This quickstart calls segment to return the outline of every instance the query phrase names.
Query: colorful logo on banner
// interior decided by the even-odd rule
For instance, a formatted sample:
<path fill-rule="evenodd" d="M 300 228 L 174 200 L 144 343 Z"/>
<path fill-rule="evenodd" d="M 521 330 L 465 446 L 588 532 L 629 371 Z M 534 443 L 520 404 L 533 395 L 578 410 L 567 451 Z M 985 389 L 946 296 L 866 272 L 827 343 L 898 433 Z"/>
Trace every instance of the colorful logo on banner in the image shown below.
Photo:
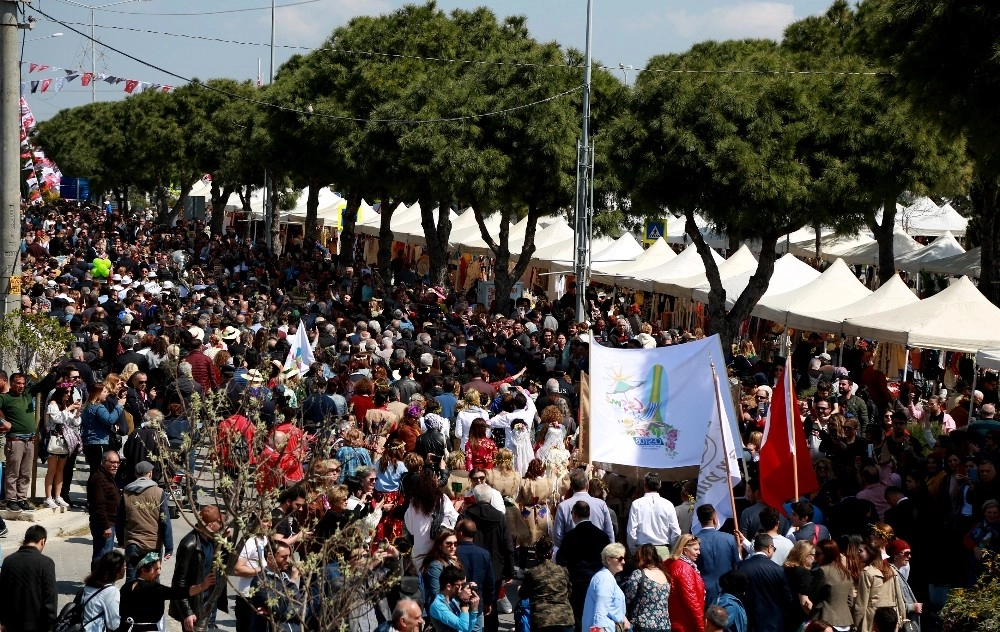
<path fill-rule="evenodd" d="M 618 410 L 621 429 L 625 436 L 631 437 L 637 447 L 646 449 L 665 450 L 667 456 L 675 457 L 679 431 L 665 421 L 664 414 L 667 404 L 666 395 L 669 391 L 666 387 L 667 377 L 661 364 L 655 364 L 644 378 L 630 374 L 624 366 L 609 370 L 612 387 L 611 391 L 604 394 L 606 403 Z"/>

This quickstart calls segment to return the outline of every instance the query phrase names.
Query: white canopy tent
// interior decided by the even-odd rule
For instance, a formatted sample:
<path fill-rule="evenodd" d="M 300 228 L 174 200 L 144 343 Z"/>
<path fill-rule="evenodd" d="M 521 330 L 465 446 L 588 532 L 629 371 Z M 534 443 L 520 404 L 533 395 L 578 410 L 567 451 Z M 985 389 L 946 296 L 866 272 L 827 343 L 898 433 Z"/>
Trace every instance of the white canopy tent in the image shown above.
<path fill-rule="evenodd" d="M 608 267 L 615 264 L 632 262 L 645 252 L 642 247 L 631 233 L 625 232 L 617 239 L 610 243 L 606 243 L 603 239 L 593 243 L 594 253 L 591 259 L 591 279 L 603 267 Z M 552 260 L 547 264 L 550 271 L 571 272 L 574 267 L 572 248 L 572 240 L 570 240 L 570 252 L 565 258 Z M 535 258 L 543 258 L 536 251 Z"/>
<path fill-rule="evenodd" d="M 686 216 L 675 217 L 668 213 L 665 217 L 667 224 L 664 238 L 669 244 L 688 245 L 692 244 L 692 240 L 686 232 Z M 695 212 L 694 217 L 695 223 L 707 243 L 714 248 L 725 248 L 728 244 L 728 238 L 718 233 L 711 228 L 710 221 Z"/>
<path fill-rule="evenodd" d="M 911 235 L 939 237 L 948 232 L 961 237 L 965 236 L 969 219 L 960 215 L 951 205 L 947 203 L 940 207 L 929 198 L 921 197 L 914 201 L 914 203 L 904 209 L 903 213 L 897 215 L 897 221 L 902 223 L 902 227 Z"/>
<path fill-rule="evenodd" d="M 688 247 L 673 259 L 657 267 L 640 272 L 636 272 L 634 276 L 622 278 L 617 285 L 637 289 L 645 289 L 656 288 L 656 284 L 664 281 L 689 277 L 704 271 L 704 264 L 696 248 Z M 716 251 L 712 250 L 713 256 L 718 264 L 722 263 L 724 259 Z"/>
<path fill-rule="evenodd" d="M 762 298 L 785 293 L 804 286 L 814 281 L 821 273 L 789 253 L 779 258 L 775 263 L 773 272 L 767 290 Z M 726 294 L 726 309 L 731 309 L 748 284 L 755 270 L 750 270 L 721 280 Z M 699 302 L 707 304 L 710 287 L 707 282 L 694 288 L 692 295 L 693 299 Z"/>
<path fill-rule="evenodd" d="M 960 276 L 964 275 L 975 278 L 980 277 L 981 265 L 981 250 L 979 246 L 964 253 L 935 261 L 926 262 L 923 266 L 924 271 L 942 274 L 946 274 Z"/>
<path fill-rule="evenodd" d="M 537 247 L 528 265 L 554 270 L 554 264 L 568 265 L 572 269 L 574 256 L 574 236 L 571 231 L 569 237 L 543 247 Z M 591 241 L 592 252 L 598 253 L 610 247 L 615 241 L 609 237 L 597 237 Z"/>
<path fill-rule="evenodd" d="M 853 248 L 842 254 L 841 258 L 849 265 L 877 265 L 879 257 L 879 247 L 876 240 L 871 243 Z M 901 227 L 896 226 L 893 232 L 893 246 L 894 256 L 897 261 L 902 257 L 914 252 L 921 250 L 925 247 L 911 238 Z"/>
<path fill-rule="evenodd" d="M 394 240 L 414 245 L 426 246 L 426 240 L 422 222 L 422 210 L 418 209 L 420 212 L 416 217 L 398 225 L 394 224 L 393 228 Z M 436 225 L 439 220 L 440 210 L 437 206 L 431 211 L 433 220 Z M 448 213 L 450 218 L 453 222 L 458 219 L 458 215 L 454 211 L 449 209 Z"/>
<path fill-rule="evenodd" d="M 677 256 L 664 239 L 659 238 L 632 261 L 624 261 L 616 263 L 610 263 L 600 270 L 592 270 L 591 279 L 602 283 L 616 284 L 623 275 L 639 275 L 646 271 L 663 265 Z"/>
<path fill-rule="evenodd" d="M 932 243 L 920 250 L 909 254 L 903 257 L 897 258 L 896 263 L 897 268 L 910 272 L 918 272 L 924 269 L 927 264 L 965 253 L 964 249 L 950 232 L 946 232 Z"/>
<path fill-rule="evenodd" d="M 519 253 L 524 240 L 527 224 L 527 216 L 509 227 L 508 238 L 509 251 L 513 254 Z M 468 243 L 463 245 L 463 251 L 474 254 L 493 255 L 492 251 L 480 234 Z M 549 222 L 553 221 L 553 218 L 540 218 L 536 227 L 536 239 L 540 230 Z M 491 237 L 499 244 L 499 230 L 495 233 L 491 233 Z"/>
<path fill-rule="evenodd" d="M 861 283 L 843 260 L 838 259 L 811 284 L 793 291 L 761 299 L 752 311 L 752 315 L 779 323 L 797 329 L 805 328 L 804 324 L 808 319 L 800 317 L 802 314 L 846 306 L 871 294 L 870 290 Z"/>
<path fill-rule="evenodd" d="M 808 244 L 814 244 L 816 233 L 814 227 L 808 226 L 801 228 L 786 235 L 781 236 L 776 243 L 776 251 L 779 255 L 788 252 L 793 252 L 793 248 L 800 243 L 806 244 L 804 248 L 809 248 Z M 835 235 L 832 228 L 821 227 L 820 231 L 821 239 Z M 756 251 L 760 250 L 759 242 L 756 242 Z"/>
<path fill-rule="evenodd" d="M 854 302 L 837 308 L 819 312 L 799 314 L 796 319 L 800 329 L 828 333 L 841 333 L 844 321 L 849 318 L 866 316 L 879 313 L 918 302 L 919 298 L 914 293 L 898 275 L 894 275 L 891 279 L 869 295 Z"/>
<path fill-rule="evenodd" d="M 465 212 L 473 215 L 472 224 L 459 228 L 453 227 L 450 239 L 450 247 L 466 250 L 467 245 L 477 241 L 482 241 L 482 234 L 471 209 Z M 495 236 L 499 235 L 499 231 L 501 219 L 501 214 L 494 214 L 483 219 L 488 233 Z M 465 216 L 464 214 L 459 219 L 460 222 Z"/>
<path fill-rule="evenodd" d="M 863 234 L 849 235 L 844 235 L 836 233 L 821 236 L 820 243 L 820 258 L 830 261 L 837 259 L 842 254 L 854 248 L 872 243 L 876 240 Z M 799 257 L 815 257 L 816 253 L 815 244 L 815 239 L 794 242 L 790 245 L 789 252 Z"/>
<path fill-rule="evenodd" d="M 968 277 L 963 277 L 938 294 L 913 304 L 875 314 L 846 319 L 843 328 L 846 334 L 874 338 L 883 342 L 890 342 L 916 347 L 974 353 L 979 350 L 1000 347 L 1000 309 L 983 296 Z"/>
<path fill-rule="evenodd" d="M 983 349 L 976 352 L 976 365 L 980 367 L 997 371 L 1000 371 L 1000 348 L 994 348 L 990 349 Z"/>
<path fill-rule="evenodd" d="M 718 265 L 718 269 L 721 280 L 745 272 L 753 272 L 757 266 L 757 260 L 745 244 L 727 259 Z M 671 280 L 661 284 L 653 284 L 656 290 L 675 297 L 691 299 L 693 295 L 694 288 L 707 283 L 707 273 L 705 271 L 689 277 Z"/>
<path fill-rule="evenodd" d="M 415 217 L 419 217 L 420 207 L 416 202 L 412 207 L 407 207 L 404 203 L 400 203 L 393 212 L 390 222 L 390 226 L 398 226 L 410 221 Z M 367 221 L 357 223 L 355 228 L 356 234 L 363 234 L 371 236 L 377 236 L 380 230 L 382 215 L 380 214 Z"/>

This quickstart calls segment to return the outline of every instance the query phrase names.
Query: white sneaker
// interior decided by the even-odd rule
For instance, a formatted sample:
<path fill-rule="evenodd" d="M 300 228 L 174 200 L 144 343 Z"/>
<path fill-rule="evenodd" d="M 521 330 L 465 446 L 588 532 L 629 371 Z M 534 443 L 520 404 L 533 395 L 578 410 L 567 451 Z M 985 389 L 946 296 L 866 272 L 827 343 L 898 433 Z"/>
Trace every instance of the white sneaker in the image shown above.
<path fill-rule="evenodd" d="M 53 508 L 54 509 L 59 507 L 59 506 L 53 498 L 46 498 L 44 501 L 44 505 L 49 508 Z"/>
<path fill-rule="evenodd" d="M 54 502 L 60 507 L 64 508 L 69 507 L 69 503 L 67 502 L 62 498 L 60 497 L 56 497 L 58 498 L 54 498 Z"/>

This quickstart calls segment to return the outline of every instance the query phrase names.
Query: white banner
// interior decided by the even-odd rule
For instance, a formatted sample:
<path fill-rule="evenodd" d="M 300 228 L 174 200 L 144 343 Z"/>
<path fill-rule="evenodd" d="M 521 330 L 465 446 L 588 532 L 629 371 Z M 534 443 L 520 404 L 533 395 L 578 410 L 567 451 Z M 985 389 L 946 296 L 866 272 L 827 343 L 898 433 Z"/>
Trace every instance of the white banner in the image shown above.
<path fill-rule="evenodd" d="M 720 526 L 729 518 L 734 518 L 733 508 L 732 490 L 741 480 L 738 458 L 740 452 L 732 434 L 730 421 L 725 404 L 729 389 L 724 392 L 720 377 L 715 377 L 717 402 L 710 417 L 698 479 L 696 498 L 696 508 L 710 503 L 717 511 Z M 697 520 L 692 525 L 692 534 L 697 535 L 701 528 Z"/>
<path fill-rule="evenodd" d="M 285 362 L 283 372 L 289 376 L 297 372 L 300 377 L 305 376 L 308 372 L 311 365 L 315 360 L 312 348 L 304 322 L 300 319 L 296 332 L 289 340 L 291 346 Z"/>
<path fill-rule="evenodd" d="M 713 362 L 721 376 L 725 375 L 725 361 L 718 335 L 684 344 L 652 349 L 614 349 L 592 344 L 590 360 L 591 399 L 590 446 L 590 461 L 659 469 L 701 465 L 710 420 L 716 415 L 716 392 L 711 367 Z M 739 436 L 731 397 L 722 397 L 733 438 Z"/>

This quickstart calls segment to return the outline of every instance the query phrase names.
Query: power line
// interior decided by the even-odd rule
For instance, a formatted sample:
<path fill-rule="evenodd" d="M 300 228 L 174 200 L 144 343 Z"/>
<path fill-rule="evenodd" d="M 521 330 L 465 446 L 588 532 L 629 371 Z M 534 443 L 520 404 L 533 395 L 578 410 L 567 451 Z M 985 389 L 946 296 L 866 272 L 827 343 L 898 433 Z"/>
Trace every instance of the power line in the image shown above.
<path fill-rule="evenodd" d="M 297 45 L 286 45 L 274 44 L 276 48 L 295 50 L 326 51 L 349 55 L 392 58 L 434 62 L 476 65 L 554 68 L 583 68 L 583 64 L 558 63 L 539 63 L 493 60 L 474 60 L 412 55 L 383 52 L 324 47 L 316 48 Z M 629 70 L 634 70 L 637 74 L 645 72 L 672 74 L 715 74 L 732 75 L 743 74 L 766 75 L 817 75 L 840 76 L 886 76 L 892 74 L 885 71 L 842 71 L 820 70 L 770 70 L 748 69 L 670 69 L 638 68 L 628 66 Z M 96 24 L 96 28 L 124 31 L 246 46 L 271 47 L 271 43 L 244 41 L 181 33 L 176 33 L 112 25 L 104 25 Z M 622 65 L 616 66 L 597 65 L 602 69 L 608 71 L 622 70 Z M 90 23 L 70 22 L 61 23 L 90 27 Z"/>
<path fill-rule="evenodd" d="M 101 43 L 104 47 L 138 63 L 185 82 L 222 95 L 256 105 L 290 113 L 316 117 L 331 120 L 342 120 L 366 123 L 401 124 L 415 124 L 458 122 L 496 116 L 524 109 L 556 100 L 574 93 L 582 89 L 581 85 L 548 97 L 528 103 L 485 113 L 462 116 L 425 119 L 376 119 L 324 114 L 271 103 L 231 93 L 173 72 L 141 59 L 105 43 Z M 60 20 L 54 18 L 38 8 L 30 7 L 36 13 L 63 26 L 89 40 L 93 39 L 87 34 Z"/>
<path fill-rule="evenodd" d="M 161 13 L 129 11 L 97 7 L 93 7 L 93 10 L 102 12 L 126 15 L 140 15 L 165 17 L 180 16 L 198 16 L 217 15 L 266 10 L 271 10 L 271 6 L 263 6 L 259 7 L 255 7 L 225 10 L 200 12 L 172 13 Z M 298 0 L 300 1 L 279 5 L 275 5 L 275 9 L 285 8 L 314 3 L 324 1 L 322 0 Z M 68 2 L 65 0 L 58 0 L 61 2 L 73 6 L 79 7 L 82 5 L 72 2 Z"/>

